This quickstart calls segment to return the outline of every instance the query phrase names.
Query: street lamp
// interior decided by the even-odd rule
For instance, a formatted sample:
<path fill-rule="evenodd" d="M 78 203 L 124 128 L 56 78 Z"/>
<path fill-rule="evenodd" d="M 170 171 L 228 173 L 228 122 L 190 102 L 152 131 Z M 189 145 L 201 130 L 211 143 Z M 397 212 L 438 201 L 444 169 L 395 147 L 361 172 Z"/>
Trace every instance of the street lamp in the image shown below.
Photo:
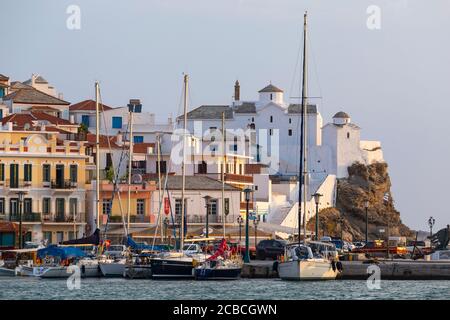
<path fill-rule="evenodd" d="M 205 199 L 206 215 L 206 226 L 205 237 L 208 238 L 209 236 L 209 213 L 208 211 L 211 197 L 207 195 L 203 197 Z"/>
<path fill-rule="evenodd" d="M 428 224 L 430 228 L 430 236 L 434 235 L 433 234 L 433 231 L 432 230 L 435 223 L 435 219 L 431 216 L 428 221 Z"/>
<path fill-rule="evenodd" d="M 365 237 L 365 242 L 367 245 L 368 241 L 368 214 L 369 202 L 367 199 L 365 202 L 365 208 L 366 220 Z"/>
<path fill-rule="evenodd" d="M 241 215 L 239 215 L 237 219 L 237 221 L 239 225 L 239 245 L 241 245 L 242 232 L 241 228 L 242 230 L 243 219 Z"/>
<path fill-rule="evenodd" d="M 23 191 L 18 191 L 20 192 L 17 192 L 19 203 L 19 209 L 18 207 L 19 215 L 19 249 L 22 249 L 23 247 L 23 243 L 22 224 L 22 215 L 23 207 L 24 195 L 27 193 Z"/>
<path fill-rule="evenodd" d="M 316 206 L 316 211 L 315 228 L 315 238 L 316 242 L 318 240 L 319 218 L 319 210 L 320 196 L 321 198 L 322 194 L 316 192 L 316 193 L 312 195 L 314 198 L 314 199 Z"/>
<path fill-rule="evenodd" d="M 260 216 L 256 216 L 254 220 L 253 220 L 255 231 L 255 249 L 257 245 L 257 227 L 260 221 Z"/>
<path fill-rule="evenodd" d="M 244 259 L 245 264 L 250 262 L 249 247 L 249 207 L 250 195 L 252 191 L 251 189 L 247 187 L 242 191 L 245 193 L 246 209 L 246 220 L 245 218 L 246 224 L 245 228 L 246 232 L 246 237 L 245 241 L 246 245 Z"/>

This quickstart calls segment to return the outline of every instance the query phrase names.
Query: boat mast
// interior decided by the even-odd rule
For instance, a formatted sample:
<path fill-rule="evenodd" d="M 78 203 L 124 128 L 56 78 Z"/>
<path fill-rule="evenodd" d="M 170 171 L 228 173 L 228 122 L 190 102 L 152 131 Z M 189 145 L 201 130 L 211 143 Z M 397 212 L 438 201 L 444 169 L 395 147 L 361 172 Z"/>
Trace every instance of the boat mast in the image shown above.
<path fill-rule="evenodd" d="M 129 141 L 129 145 L 128 178 L 128 197 L 127 206 L 128 204 L 127 213 L 127 226 L 128 234 L 130 231 L 131 208 L 131 177 L 132 169 L 133 147 L 133 122 L 134 104 L 133 106 L 130 100 L 129 113 L 130 124 Z"/>
<path fill-rule="evenodd" d="M 307 12 L 305 12 L 304 17 L 303 44 L 303 56 L 302 79 L 302 97 L 301 110 L 302 114 L 301 121 L 301 136 L 300 161 L 299 176 L 298 183 L 299 181 L 298 200 L 298 231 L 299 237 L 298 241 L 300 242 L 302 215 L 302 210 L 301 206 L 302 202 L 302 184 L 303 186 L 303 228 L 304 238 L 306 242 L 306 221 L 307 207 L 306 203 L 307 199 L 307 187 L 308 183 L 307 168 L 307 104 L 308 106 L 307 97 Z"/>
<path fill-rule="evenodd" d="M 226 152 L 225 147 L 226 149 L 225 142 L 226 136 L 225 129 L 225 112 L 222 112 L 222 145 L 223 151 L 222 168 L 221 172 L 222 188 L 222 210 L 223 230 L 223 237 L 225 240 L 226 234 L 226 224 L 225 217 L 226 219 L 225 210 L 225 201 L 224 197 L 225 181 L 225 175 L 224 171 L 225 171 Z"/>
<path fill-rule="evenodd" d="M 159 196 L 159 202 L 161 208 L 161 206 L 163 197 L 162 193 L 161 178 L 161 169 L 160 164 L 161 160 L 160 151 L 160 135 L 158 131 L 156 138 L 157 142 L 157 158 L 158 164 L 157 168 L 158 174 Z M 160 211 L 158 217 L 159 217 L 160 233 L 161 236 L 160 239 L 161 244 L 163 241 L 163 226 L 162 217 L 160 213 Z"/>
<path fill-rule="evenodd" d="M 95 83 L 95 97 L 96 105 L 95 103 L 96 109 L 96 224 L 97 228 L 100 228 L 100 162 L 99 164 L 100 158 L 100 152 L 99 129 L 99 122 L 100 124 L 99 117 L 99 84 L 97 80 Z"/>
<path fill-rule="evenodd" d="M 187 121 L 187 106 L 188 84 L 188 76 L 186 73 L 184 76 L 184 125 L 183 138 L 182 173 L 182 181 L 181 204 L 181 216 L 180 239 L 180 248 L 182 251 L 184 244 L 184 238 L 185 208 L 185 155 L 186 143 Z"/>

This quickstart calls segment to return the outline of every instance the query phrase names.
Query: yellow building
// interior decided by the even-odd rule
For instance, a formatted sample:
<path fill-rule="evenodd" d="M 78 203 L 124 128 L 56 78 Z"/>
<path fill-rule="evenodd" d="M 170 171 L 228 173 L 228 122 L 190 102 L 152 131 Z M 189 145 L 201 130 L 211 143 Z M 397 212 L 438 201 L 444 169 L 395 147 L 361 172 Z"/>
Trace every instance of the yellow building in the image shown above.
<path fill-rule="evenodd" d="M 45 126 L 34 128 L 25 127 L 21 130 L 13 129 L 4 125 L 0 131 L 0 220 L 19 222 L 20 218 L 20 211 L 26 240 L 35 242 L 47 239 L 51 243 L 57 243 L 64 240 L 83 236 L 85 232 L 86 219 L 85 214 L 85 207 L 86 193 L 85 189 L 86 165 L 88 157 L 85 153 L 84 142 L 76 141 L 61 140 L 61 132 L 54 128 L 47 131 Z M 23 193 L 23 203 L 19 202 L 19 193 Z"/>

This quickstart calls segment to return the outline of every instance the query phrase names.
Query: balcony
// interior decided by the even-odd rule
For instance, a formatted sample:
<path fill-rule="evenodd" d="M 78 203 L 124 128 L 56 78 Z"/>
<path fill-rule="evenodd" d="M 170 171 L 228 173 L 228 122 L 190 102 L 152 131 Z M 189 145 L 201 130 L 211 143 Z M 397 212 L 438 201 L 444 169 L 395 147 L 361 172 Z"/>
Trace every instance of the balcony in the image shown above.
<path fill-rule="evenodd" d="M 84 217 L 84 213 L 78 213 L 74 222 L 74 218 L 73 215 L 67 214 L 44 214 L 42 215 L 42 219 L 44 223 L 75 223 L 73 222 L 80 223 L 85 221 L 81 218 Z"/>
<path fill-rule="evenodd" d="M 77 182 L 74 182 L 70 180 L 52 180 L 51 183 L 51 188 L 54 189 L 67 190 L 76 189 L 77 187 Z"/>
<path fill-rule="evenodd" d="M 32 181 L 18 180 L 7 180 L 3 183 L 5 187 L 9 187 L 11 189 L 26 189 L 31 187 L 32 185 Z"/>
<path fill-rule="evenodd" d="M 229 215 L 224 217 L 224 220 L 221 215 L 214 214 L 216 215 L 209 215 L 208 219 L 208 223 L 210 224 L 221 223 L 225 222 L 226 223 L 232 223 L 236 222 L 234 216 L 235 215 Z M 187 218 L 187 223 L 192 223 L 205 224 L 206 222 L 206 216 L 204 215 L 188 215 Z"/>
<path fill-rule="evenodd" d="M 23 213 L 22 216 L 22 222 L 41 222 L 41 214 L 39 213 Z M 14 214 L 10 214 L 9 219 L 10 221 L 15 222 L 19 222 L 20 220 L 20 215 L 17 213 L 12 213 Z"/>

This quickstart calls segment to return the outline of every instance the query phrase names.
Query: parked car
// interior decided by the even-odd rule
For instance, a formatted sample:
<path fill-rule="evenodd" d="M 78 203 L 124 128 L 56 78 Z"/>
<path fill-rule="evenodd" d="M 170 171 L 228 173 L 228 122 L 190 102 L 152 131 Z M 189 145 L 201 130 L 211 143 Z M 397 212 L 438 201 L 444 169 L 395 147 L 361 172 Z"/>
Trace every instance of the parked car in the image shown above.
<path fill-rule="evenodd" d="M 263 240 L 259 242 L 256 248 L 256 258 L 259 260 L 264 260 L 268 258 L 275 260 L 281 255 L 284 254 L 286 243 L 285 241 L 272 239 L 270 240 Z"/>

